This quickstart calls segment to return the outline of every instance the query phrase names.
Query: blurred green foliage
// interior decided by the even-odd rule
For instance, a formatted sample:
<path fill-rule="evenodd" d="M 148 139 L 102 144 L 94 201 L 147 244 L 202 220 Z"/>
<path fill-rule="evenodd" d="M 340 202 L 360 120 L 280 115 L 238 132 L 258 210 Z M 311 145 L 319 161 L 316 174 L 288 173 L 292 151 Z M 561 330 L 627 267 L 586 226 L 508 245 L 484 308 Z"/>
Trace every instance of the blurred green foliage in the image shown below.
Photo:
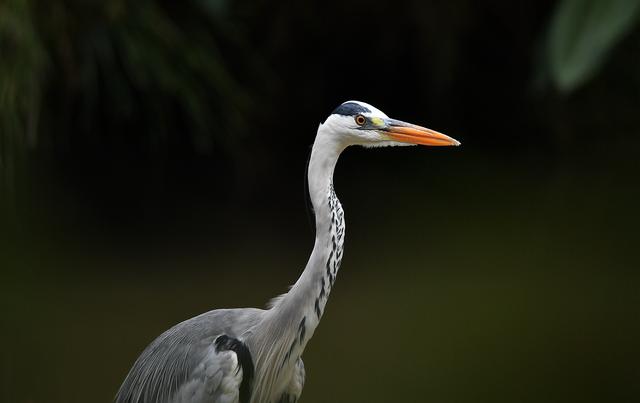
<path fill-rule="evenodd" d="M 26 0 L 5 0 L 0 5 L 0 114 L 1 136 L 0 165 L 5 196 L 15 190 L 18 174 L 27 156 L 27 149 L 48 150 L 63 154 L 75 145 L 98 146 L 115 138 L 138 130 L 142 147 L 160 155 L 170 146 L 166 140 L 168 131 L 184 131 L 196 152 L 206 152 L 216 145 L 232 153 L 236 137 L 244 131 L 252 99 L 234 76 L 233 65 L 252 65 L 251 53 L 242 51 L 242 33 L 226 18 L 227 3 L 223 1 L 192 0 L 175 4 L 152 1 L 104 1 L 54 0 L 45 2 Z M 223 56 L 224 51 L 239 55 L 233 63 Z"/>
<path fill-rule="evenodd" d="M 600 68 L 606 61 L 614 46 L 618 44 L 634 27 L 640 16 L 640 0 L 562 0 L 557 5 L 547 31 L 546 58 L 554 84 L 561 92 L 570 93 L 594 77 Z"/>
<path fill-rule="evenodd" d="M 41 107 L 42 87 L 48 63 L 46 52 L 31 12 L 30 5 L 27 1 L 6 1 L 0 4 L 0 169 L 0 191 L 5 202 L 10 199 L 15 188 L 19 168 L 25 161 L 27 145 L 35 146 Z"/>

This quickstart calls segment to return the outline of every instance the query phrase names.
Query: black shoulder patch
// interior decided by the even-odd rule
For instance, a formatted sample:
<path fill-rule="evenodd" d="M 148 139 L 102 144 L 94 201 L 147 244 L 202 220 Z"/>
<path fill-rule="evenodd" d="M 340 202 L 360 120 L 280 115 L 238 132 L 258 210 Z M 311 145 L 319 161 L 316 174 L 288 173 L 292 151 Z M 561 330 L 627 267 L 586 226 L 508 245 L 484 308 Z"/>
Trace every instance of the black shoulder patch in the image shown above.
<path fill-rule="evenodd" d="M 243 375 L 239 390 L 239 399 L 240 403 L 247 403 L 251 400 L 252 388 L 252 384 L 254 376 L 254 366 L 250 351 L 246 345 L 238 339 L 230 337 L 226 335 L 222 335 L 217 337 L 214 343 L 215 344 L 216 352 L 227 350 L 234 351 L 237 356 L 238 362 L 243 371 Z"/>
<path fill-rule="evenodd" d="M 366 113 L 371 112 L 369 109 L 357 103 L 353 102 L 345 102 L 336 108 L 331 114 L 337 114 L 345 116 L 354 116 L 361 113 Z"/>

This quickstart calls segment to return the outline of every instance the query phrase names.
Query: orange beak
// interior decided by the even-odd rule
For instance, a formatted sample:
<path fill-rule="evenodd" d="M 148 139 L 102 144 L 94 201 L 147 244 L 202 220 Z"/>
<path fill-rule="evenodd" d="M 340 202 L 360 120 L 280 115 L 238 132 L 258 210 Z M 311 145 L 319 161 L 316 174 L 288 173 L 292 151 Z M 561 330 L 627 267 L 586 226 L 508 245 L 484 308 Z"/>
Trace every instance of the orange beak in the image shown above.
<path fill-rule="evenodd" d="M 460 142 L 446 135 L 436 131 L 423 127 L 393 119 L 386 119 L 387 126 L 384 130 L 389 137 L 396 141 L 400 142 L 432 146 L 460 146 Z"/>

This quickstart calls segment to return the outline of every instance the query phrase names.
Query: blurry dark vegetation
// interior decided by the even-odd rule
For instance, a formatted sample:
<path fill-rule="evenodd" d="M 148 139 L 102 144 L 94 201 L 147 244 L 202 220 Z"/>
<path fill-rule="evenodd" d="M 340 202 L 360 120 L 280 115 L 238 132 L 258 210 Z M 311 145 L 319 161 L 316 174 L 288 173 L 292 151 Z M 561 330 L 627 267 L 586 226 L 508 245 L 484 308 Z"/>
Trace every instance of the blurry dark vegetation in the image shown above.
<path fill-rule="evenodd" d="M 304 186 L 305 165 L 317 126 L 337 104 L 352 98 L 371 103 L 393 117 L 434 128 L 463 141 L 457 149 L 402 148 L 346 151 L 337 167 L 335 185 L 346 211 L 348 232 L 345 261 L 323 321 L 305 354 L 308 377 L 303 402 L 637 402 L 640 395 L 640 261 L 639 257 L 640 89 L 640 0 L 487 1 L 246 1 L 2 0 L 0 7 L 0 294 L 2 313 L 0 402 L 71 402 L 110 401 L 137 354 L 158 334 L 178 321 L 216 307 L 259 306 L 291 285 L 305 264 L 314 237 Z"/>

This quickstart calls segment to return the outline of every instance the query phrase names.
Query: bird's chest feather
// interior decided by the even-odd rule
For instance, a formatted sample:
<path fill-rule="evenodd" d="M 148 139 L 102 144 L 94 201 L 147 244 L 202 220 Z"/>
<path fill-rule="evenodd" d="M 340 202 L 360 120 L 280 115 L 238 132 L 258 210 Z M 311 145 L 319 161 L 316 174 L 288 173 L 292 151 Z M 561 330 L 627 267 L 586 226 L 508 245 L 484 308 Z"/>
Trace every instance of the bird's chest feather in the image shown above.
<path fill-rule="evenodd" d="M 305 380 L 305 371 L 303 362 L 301 358 L 298 358 L 295 363 L 290 376 L 283 391 L 276 402 L 279 403 L 296 403 L 301 395 Z"/>

